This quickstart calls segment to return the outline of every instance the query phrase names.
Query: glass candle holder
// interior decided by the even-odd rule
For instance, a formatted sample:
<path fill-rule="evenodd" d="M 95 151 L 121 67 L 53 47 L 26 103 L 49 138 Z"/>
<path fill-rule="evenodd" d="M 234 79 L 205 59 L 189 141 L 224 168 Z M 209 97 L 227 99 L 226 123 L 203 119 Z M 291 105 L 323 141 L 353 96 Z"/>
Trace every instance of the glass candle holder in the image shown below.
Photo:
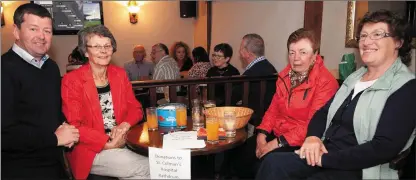
<path fill-rule="evenodd" d="M 214 100 L 208 100 L 204 102 L 204 108 L 207 109 L 214 107 L 216 107 L 216 104 Z"/>
<path fill-rule="evenodd" d="M 203 102 L 203 107 L 202 114 L 203 114 L 205 118 L 207 118 L 206 114 L 206 110 L 210 108 L 216 107 L 216 104 L 214 100 L 208 100 Z"/>
<path fill-rule="evenodd" d="M 192 102 L 192 107 L 200 107 L 201 105 L 201 103 L 199 99 L 193 99 Z"/>
<path fill-rule="evenodd" d="M 165 100 L 168 102 L 170 102 L 169 95 L 169 86 L 165 86 L 167 87 L 163 87 L 163 91 Z"/>
<path fill-rule="evenodd" d="M 204 127 L 204 117 L 202 113 L 202 110 L 200 106 L 196 106 L 192 108 L 192 118 L 193 126 L 193 130 L 198 130 L 200 128 Z"/>
<path fill-rule="evenodd" d="M 232 138 L 236 136 L 236 125 L 237 125 L 235 112 L 233 111 L 225 111 L 224 114 L 224 122 L 223 127 L 226 133 L 226 137 Z"/>

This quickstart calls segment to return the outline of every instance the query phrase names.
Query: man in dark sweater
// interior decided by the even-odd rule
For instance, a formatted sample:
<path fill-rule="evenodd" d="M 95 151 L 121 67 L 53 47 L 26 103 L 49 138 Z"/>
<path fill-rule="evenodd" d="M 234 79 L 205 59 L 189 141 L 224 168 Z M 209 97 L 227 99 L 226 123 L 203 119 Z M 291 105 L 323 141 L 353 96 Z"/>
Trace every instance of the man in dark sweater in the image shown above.
<path fill-rule="evenodd" d="M 277 72 L 273 65 L 264 57 L 265 48 L 264 41 L 260 35 L 256 34 L 248 34 L 243 37 L 240 47 L 240 57 L 247 65 L 246 69 L 242 75 L 249 76 L 264 76 L 276 74 Z M 266 84 L 266 90 L 263 98 L 263 102 L 260 101 L 260 82 L 250 82 L 249 89 L 248 107 L 254 110 L 254 112 L 249 123 L 249 133 L 251 134 L 254 127 L 258 126 L 261 122 L 262 116 L 261 112 L 256 111 L 260 104 L 262 103 L 263 107 L 263 112 L 267 110 L 271 102 L 276 89 L 275 81 L 268 81 Z M 237 98 L 241 99 L 242 93 L 243 88 L 241 84 L 235 88 L 234 87 L 233 98 Z"/>
<path fill-rule="evenodd" d="M 64 123 L 64 117 L 61 111 L 60 74 L 57 64 L 49 58 L 46 54 L 50 47 L 52 36 L 52 19 L 49 11 L 40 5 L 27 3 L 17 8 L 14 15 L 14 29 L 13 34 L 16 40 L 12 48 L 1 56 L 1 118 L 2 122 L 1 131 L 2 146 L 1 151 L 1 165 L 2 179 L 61 179 L 66 177 L 63 164 L 63 146 L 70 147 L 79 140 L 79 132 L 75 127 Z"/>
<path fill-rule="evenodd" d="M 264 56 L 264 41 L 260 35 L 256 34 L 248 34 L 243 37 L 240 47 L 239 54 L 240 52 L 240 57 L 244 62 L 248 64 L 243 74 L 246 76 L 264 76 L 276 74 L 277 72 L 274 67 Z M 251 170 L 256 169 L 259 163 L 257 162 L 251 162 L 251 160 L 244 159 L 244 161 L 238 161 L 238 158 L 245 157 L 252 152 L 252 144 L 245 143 L 245 144 L 237 148 L 227 152 L 221 171 L 222 176 L 233 176 L 235 175 L 241 178 L 246 178 L 250 177 L 253 178 L 255 174 Z M 250 82 L 249 87 L 248 107 L 254 110 L 254 112 L 248 124 L 248 132 L 249 136 L 253 135 L 256 126 L 260 125 L 264 111 L 267 110 L 271 102 L 276 89 L 275 81 L 266 81 L 266 89 L 262 102 L 260 99 L 260 82 Z M 233 89 L 232 97 L 234 102 L 237 100 L 241 100 L 243 92 L 243 84 L 236 85 Z M 263 106 L 262 112 L 259 112 L 259 107 Z M 231 170 L 228 168 L 232 167 Z"/>

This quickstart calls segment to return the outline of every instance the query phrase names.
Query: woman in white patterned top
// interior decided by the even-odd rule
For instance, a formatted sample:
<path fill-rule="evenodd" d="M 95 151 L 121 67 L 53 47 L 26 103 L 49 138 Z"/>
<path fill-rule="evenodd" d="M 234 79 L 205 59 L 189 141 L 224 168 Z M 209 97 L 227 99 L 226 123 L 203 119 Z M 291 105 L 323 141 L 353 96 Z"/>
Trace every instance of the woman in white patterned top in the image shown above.
<path fill-rule="evenodd" d="M 133 93 L 132 86 L 124 69 L 110 64 L 113 53 L 117 51 L 117 45 L 115 39 L 110 31 L 104 25 L 97 25 L 81 30 L 79 34 L 79 42 L 78 47 L 80 52 L 88 58 L 88 62 L 80 68 L 69 73 L 63 77 L 62 84 L 63 111 L 69 123 L 79 129 L 80 135 L 79 143 L 67 155 L 72 172 L 76 179 L 86 179 L 90 174 L 94 174 L 121 178 L 140 179 L 148 179 L 150 174 L 149 171 L 148 158 L 135 153 L 125 147 L 125 136 L 130 127 L 136 124 L 142 119 L 143 115 L 142 106 L 136 99 Z"/>

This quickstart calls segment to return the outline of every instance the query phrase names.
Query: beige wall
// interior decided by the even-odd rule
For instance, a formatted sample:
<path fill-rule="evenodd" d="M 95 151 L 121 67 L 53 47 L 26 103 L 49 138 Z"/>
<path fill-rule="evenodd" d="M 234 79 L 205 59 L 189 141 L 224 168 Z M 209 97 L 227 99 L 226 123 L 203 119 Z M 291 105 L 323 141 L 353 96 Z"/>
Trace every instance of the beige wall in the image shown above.
<path fill-rule="evenodd" d="M 198 4 L 197 16 L 195 21 L 194 32 L 194 47 L 201 46 L 207 49 L 207 3 L 204 1 L 199 1 Z"/>
<path fill-rule="evenodd" d="M 347 15 L 347 1 L 324 1 L 323 10 L 322 28 L 321 43 L 321 53 L 325 58 L 325 64 L 328 69 L 337 69 L 338 65 L 341 60 L 343 54 L 350 53 L 355 53 L 355 57 L 360 61 L 359 54 L 357 50 L 353 48 L 345 48 L 346 23 Z"/>
<path fill-rule="evenodd" d="M 131 60 L 132 56 L 132 47 L 138 43 L 142 44 L 146 47 L 149 59 L 152 45 L 159 42 L 165 43 L 168 47 L 175 41 L 183 41 L 191 47 L 194 47 L 194 28 L 195 18 L 180 18 L 179 13 L 179 2 L 175 1 L 159 1 L 155 2 L 147 1 L 141 8 L 139 15 L 139 23 L 132 25 L 129 21 L 127 8 L 121 3 L 110 1 L 103 1 L 104 20 L 104 24 L 111 30 L 117 41 L 119 51 L 114 54 L 113 59 L 114 64 L 122 66 L 124 62 Z M 64 74 L 67 62 L 67 56 L 77 44 L 77 35 L 72 35 L 60 36 L 53 36 L 52 46 L 49 52 L 51 56 L 58 64 L 62 74 Z M 6 24 L 2 29 L 2 49 L 2 54 L 10 48 L 14 41 L 12 34 L 12 17 L 15 10 L 19 5 L 26 2 L 19 1 L 10 4 L 5 8 Z"/>
<path fill-rule="evenodd" d="M 17 2 L 9 3 L 4 6 L 3 8 L 5 24 L 2 28 L 1 26 L 1 54 L 2 54 L 9 50 L 11 47 L 14 41 L 13 32 L 13 15 L 16 8 L 22 4 L 29 2 L 27 1 L 19 1 Z"/>
<path fill-rule="evenodd" d="M 233 47 L 234 54 L 231 63 L 242 72 L 245 66 L 241 61 L 239 55 L 239 47 L 243 36 L 248 33 L 256 33 L 262 36 L 265 41 L 266 48 L 265 50 L 266 56 L 279 72 L 281 70 L 287 65 L 287 53 L 286 42 L 289 35 L 295 30 L 303 26 L 304 1 L 298 1 L 287 2 L 281 1 L 242 1 L 238 2 L 234 1 L 230 2 L 218 1 L 213 1 L 213 26 L 211 51 L 215 46 L 215 45 L 223 42 L 228 43 Z"/>

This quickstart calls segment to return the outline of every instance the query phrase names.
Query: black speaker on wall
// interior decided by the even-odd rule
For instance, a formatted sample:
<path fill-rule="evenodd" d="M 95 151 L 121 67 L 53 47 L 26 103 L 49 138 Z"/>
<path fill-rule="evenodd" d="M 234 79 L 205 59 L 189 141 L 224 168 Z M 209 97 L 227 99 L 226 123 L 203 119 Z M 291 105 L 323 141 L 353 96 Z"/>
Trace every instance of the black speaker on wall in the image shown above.
<path fill-rule="evenodd" d="M 187 18 L 196 17 L 197 9 L 197 1 L 180 1 L 180 17 L 183 18 Z"/>

